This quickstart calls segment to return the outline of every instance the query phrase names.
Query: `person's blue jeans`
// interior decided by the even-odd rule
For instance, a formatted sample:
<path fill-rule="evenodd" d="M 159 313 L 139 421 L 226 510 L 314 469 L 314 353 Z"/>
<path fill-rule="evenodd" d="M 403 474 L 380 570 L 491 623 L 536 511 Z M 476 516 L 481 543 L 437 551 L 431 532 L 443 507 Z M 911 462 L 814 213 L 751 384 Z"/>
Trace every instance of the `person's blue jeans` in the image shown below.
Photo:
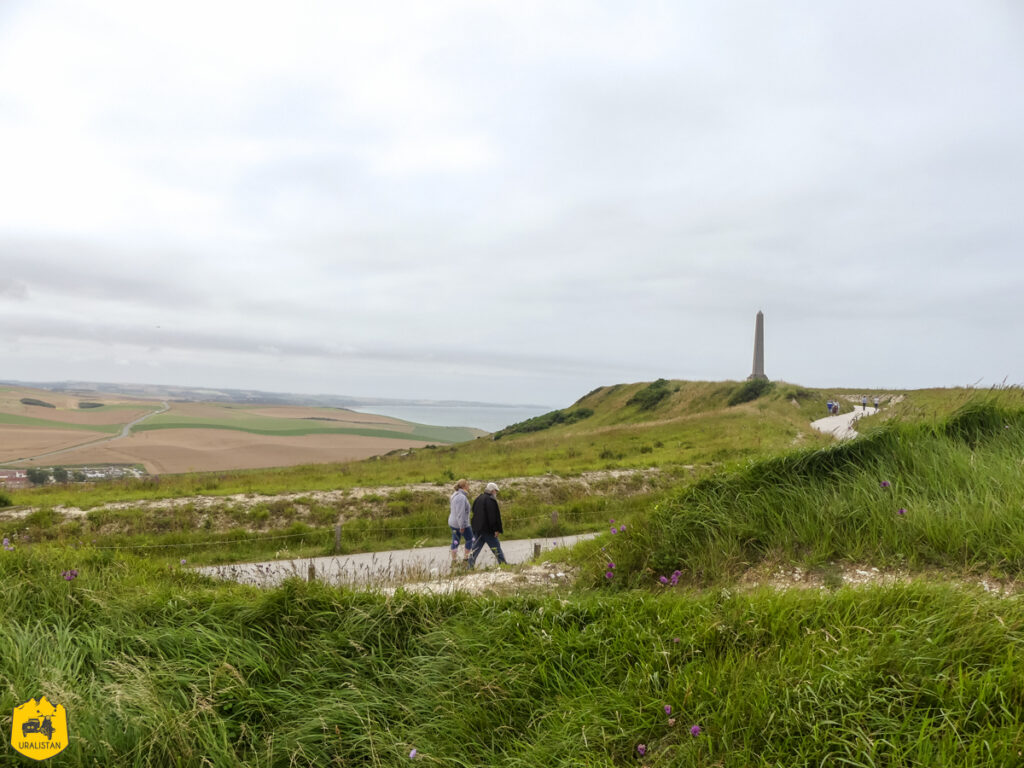
<path fill-rule="evenodd" d="M 464 540 L 465 548 L 468 553 L 473 548 L 474 538 L 472 528 L 468 526 L 463 529 L 456 528 L 449 526 L 452 533 L 451 547 L 451 551 L 454 552 L 459 548 L 460 538 Z"/>
<path fill-rule="evenodd" d="M 496 534 L 492 533 L 483 533 L 476 535 L 471 555 L 467 561 L 467 565 L 471 568 L 474 567 L 477 558 L 485 544 L 490 547 L 496 558 L 499 564 L 506 564 L 506 560 Z"/>

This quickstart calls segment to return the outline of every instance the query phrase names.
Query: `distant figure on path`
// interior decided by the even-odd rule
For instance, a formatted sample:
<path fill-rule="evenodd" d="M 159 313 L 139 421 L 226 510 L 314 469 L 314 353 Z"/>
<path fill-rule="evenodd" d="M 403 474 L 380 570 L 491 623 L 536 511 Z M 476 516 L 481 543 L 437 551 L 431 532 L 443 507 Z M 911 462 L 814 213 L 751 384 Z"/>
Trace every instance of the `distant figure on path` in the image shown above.
<path fill-rule="evenodd" d="M 470 556 L 467 561 L 468 567 L 473 568 L 478 557 L 484 545 L 488 545 L 495 556 L 499 564 L 507 563 L 496 534 L 503 533 L 503 529 L 499 507 L 496 498 L 499 488 L 495 483 L 491 482 L 486 487 L 484 492 L 476 498 L 472 506 L 472 531 L 475 537 L 475 542 Z"/>
<path fill-rule="evenodd" d="M 866 411 L 867 405 L 867 396 L 863 394 L 862 399 L 862 410 Z"/>
<path fill-rule="evenodd" d="M 827 403 L 827 409 L 829 416 L 833 415 L 833 401 L 830 399 Z"/>
<path fill-rule="evenodd" d="M 473 532 L 470 526 L 470 516 L 471 510 L 468 492 L 468 480 L 461 479 L 457 482 L 454 493 L 450 496 L 450 514 L 447 522 L 452 532 L 451 551 L 452 565 L 456 563 L 460 537 L 464 543 L 464 560 L 468 562 L 473 544 Z"/>
<path fill-rule="evenodd" d="M 879 400 L 878 396 L 875 396 L 873 401 L 875 410 L 877 411 L 879 406 Z"/>

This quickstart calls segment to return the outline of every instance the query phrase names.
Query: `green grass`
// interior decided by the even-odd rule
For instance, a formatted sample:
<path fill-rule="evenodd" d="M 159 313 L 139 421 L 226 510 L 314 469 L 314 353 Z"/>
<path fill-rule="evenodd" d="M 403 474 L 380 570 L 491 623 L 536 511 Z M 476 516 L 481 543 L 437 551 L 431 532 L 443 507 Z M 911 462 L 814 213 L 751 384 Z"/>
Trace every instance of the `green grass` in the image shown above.
<path fill-rule="evenodd" d="M 19 426 L 28 426 L 53 429 L 79 430 L 114 434 L 119 433 L 124 425 L 120 424 L 76 424 L 42 419 L 14 414 L 0 413 L 0 424 L 5 424 Z"/>
<path fill-rule="evenodd" d="M 166 429 L 206 429 L 229 430 L 265 435 L 296 436 L 315 434 L 340 434 L 395 439 L 436 440 L 438 442 L 451 442 L 452 428 L 440 427 L 432 428 L 421 425 L 410 432 L 402 432 L 394 430 L 320 426 L 316 424 L 295 424 L 295 420 L 276 420 L 277 424 L 264 428 L 176 417 L 175 420 L 157 423 L 143 423 L 132 429 L 139 432 Z M 465 433 L 461 433 L 458 439 L 465 439 Z"/>
<path fill-rule="evenodd" d="M 995 398 L 973 401 L 940 422 L 890 422 L 857 440 L 819 450 L 790 453 L 712 477 L 680 490 L 648 513 L 628 541 L 616 541 L 616 554 L 641 582 L 678 569 L 695 584 L 731 580 L 749 568 L 767 562 L 798 563 L 811 568 L 839 560 L 886 567 L 939 568 L 1016 577 L 1024 573 L 1024 519 L 1019 506 L 1024 494 L 1024 475 L 1020 471 L 1020 458 L 1024 453 L 1024 411 Z"/>
<path fill-rule="evenodd" d="M 198 506 L 192 503 L 165 508 L 129 507 L 113 509 L 94 509 L 82 517 L 67 517 L 50 507 L 43 507 L 25 517 L 0 522 L 0 536 L 9 538 L 16 546 L 63 546 L 106 549 L 146 554 L 152 560 L 171 563 L 185 557 L 193 565 L 334 555 L 334 526 L 342 524 L 339 554 L 444 545 L 451 540 L 447 524 L 448 490 L 432 491 L 403 490 L 389 496 L 343 497 L 327 503 L 307 497 L 294 500 L 269 498 L 252 506 L 227 503 Z M 641 491 L 618 483 L 604 491 L 585 491 L 578 484 L 566 483 L 535 489 L 506 488 L 501 495 L 506 535 L 515 538 L 548 537 L 603 530 L 609 517 L 628 519 L 637 507 L 647 507 L 660 496 L 658 491 L 634 495 L 619 495 Z"/>
<path fill-rule="evenodd" d="M 66 766 L 242 766 L 407 765 L 413 747 L 425 764 L 464 766 L 806 766 L 833 765 L 1004 766 L 1018 763 L 1024 740 L 1024 604 L 938 583 L 831 593 L 693 593 L 661 596 L 618 592 L 482 598 L 360 594 L 297 581 L 266 591 L 208 582 L 183 571 L 92 553 L 57 551 L 44 555 L 16 551 L 0 558 L 0 710 L 8 712 L 31 696 L 44 694 L 68 709 L 72 743 L 59 759 Z M 77 567 L 77 581 L 62 582 L 60 570 Z M 671 705 L 676 724 L 669 725 L 664 705 Z"/>
<path fill-rule="evenodd" d="M 235 766 L 408 765 L 413 747 L 420 763 L 457 766 L 696 766 L 722 768 L 757 766 L 1010 766 L 1024 763 L 1024 600 L 987 594 L 964 577 L 982 573 L 1008 580 L 1024 577 L 1023 409 L 1016 389 L 962 401 L 954 391 L 863 423 L 864 437 L 839 445 L 796 435 L 817 408 L 818 394 L 783 385 L 747 404 L 722 407 L 734 385 L 673 389 L 648 412 L 624 404 L 642 384 L 592 392 L 594 416 L 575 424 L 345 466 L 303 468 L 260 483 L 360 483 L 394 477 L 444 476 L 445 487 L 368 500 L 371 509 L 270 500 L 252 510 L 220 509 L 236 530 L 204 530 L 210 511 L 93 510 L 84 521 L 69 521 L 47 506 L 1 530 L 16 542 L 0 559 L 0 712 L 41 694 L 68 708 L 72 742 L 58 760 L 69 766 Z M 346 515 L 344 547 L 353 551 L 443 541 L 449 476 L 522 468 L 644 467 L 648 461 L 662 467 L 654 493 L 589 492 L 571 482 L 502 496 L 507 530 L 543 533 L 555 508 L 564 531 L 604 528 L 611 516 L 628 529 L 578 547 L 573 556 L 583 576 L 575 590 L 484 597 L 359 593 L 294 580 L 265 591 L 206 580 L 175 564 L 264 557 L 288 534 L 288 554 L 318 554 L 332 547 L 332 517 Z M 929 574 L 907 584 L 853 588 L 825 579 L 828 590 L 740 589 L 736 582 L 749 568 L 781 563 L 828 570 L 838 563 L 871 564 Z M 233 473 L 106 486 L 96 494 L 170 493 L 188 486 L 219 494 L 255 477 Z M 683 584 L 664 590 L 656 577 L 679 569 Z M 59 574 L 70 567 L 81 575 L 69 584 Z"/>

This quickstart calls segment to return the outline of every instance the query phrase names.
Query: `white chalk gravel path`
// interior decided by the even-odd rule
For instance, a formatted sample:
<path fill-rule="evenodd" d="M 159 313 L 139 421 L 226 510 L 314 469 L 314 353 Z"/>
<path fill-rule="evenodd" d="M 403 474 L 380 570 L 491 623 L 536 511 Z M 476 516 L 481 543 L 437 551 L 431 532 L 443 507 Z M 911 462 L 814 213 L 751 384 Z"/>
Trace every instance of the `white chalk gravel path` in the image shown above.
<path fill-rule="evenodd" d="M 864 416 L 877 414 L 878 409 L 872 407 L 854 406 L 852 410 L 838 415 L 826 417 L 812 422 L 811 427 L 821 432 L 831 434 L 839 440 L 853 439 L 859 435 L 854 428 L 856 421 Z"/>
<path fill-rule="evenodd" d="M 452 571 L 450 549 L 447 545 L 370 553 L 197 567 L 195 571 L 202 574 L 252 585 L 268 587 L 277 585 L 289 577 L 312 578 L 329 583 L 355 586 L 382 585 L 408 580 L 446 578 L 472 572 L 459 565 Z M 592 538 L 598 534 L 590 533 L 568 536 L 511 540 L 501 540 L 502 550 L 509 564 L 524 563 L 534 556 L 535 545 L 539 545 L 541 552 L 555 548 L 572 546 L 579 541 Z M 486 545 L 477 560 L 475 571 L 497 563 L 493 554 Z"/>

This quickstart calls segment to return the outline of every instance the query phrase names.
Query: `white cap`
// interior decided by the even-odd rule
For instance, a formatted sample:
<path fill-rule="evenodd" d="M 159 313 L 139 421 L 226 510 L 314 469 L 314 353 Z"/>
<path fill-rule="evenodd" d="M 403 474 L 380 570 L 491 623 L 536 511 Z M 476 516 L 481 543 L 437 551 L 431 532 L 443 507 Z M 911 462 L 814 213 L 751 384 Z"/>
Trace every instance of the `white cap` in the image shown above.
<path fill-rule="evenodd" d="M 496 493 L 499 491 L 499 487 L 495 483 L 491 482 L 486 485 L 485 492 L 488 493 Z"/>

